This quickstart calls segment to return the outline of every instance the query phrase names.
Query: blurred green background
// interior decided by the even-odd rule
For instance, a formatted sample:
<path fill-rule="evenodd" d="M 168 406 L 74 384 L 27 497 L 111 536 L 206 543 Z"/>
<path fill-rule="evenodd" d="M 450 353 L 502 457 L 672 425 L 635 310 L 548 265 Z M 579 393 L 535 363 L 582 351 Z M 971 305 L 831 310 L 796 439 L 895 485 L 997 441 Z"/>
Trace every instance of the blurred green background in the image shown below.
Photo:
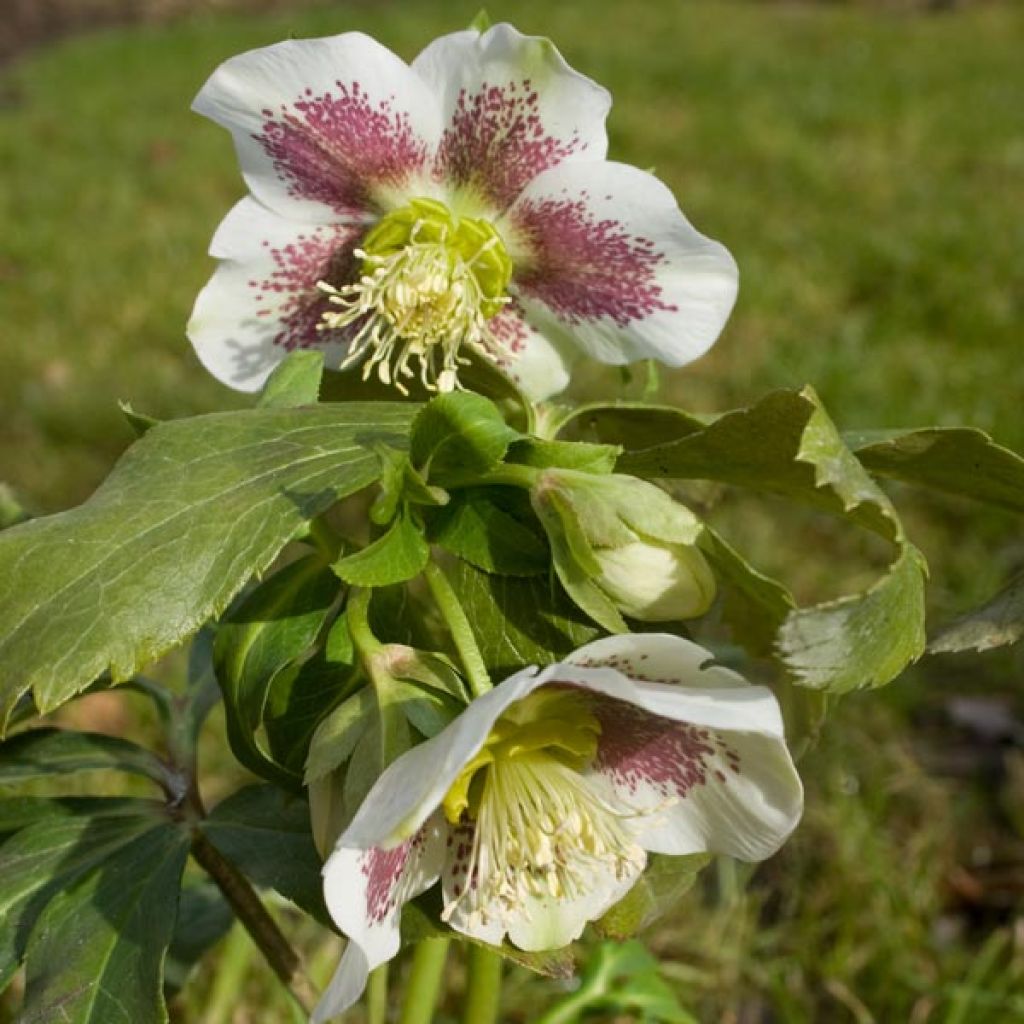
<path fill-rule="evenodd" d="M 842 428 L 973 424 L 1024 450 L 1021 308 L 1024 283 L 1024 7 L 1011 3 L 917 6 L 519 0 L 489 13 L 554 39 L 572 64 L 612 89 L 611 157 L 657 170 L 698 228 L 729 245 L 741 268 L 740 301 L 718 345 L 696 365 L 664 378 L 665 397 L 704 412 L 748 403 L 772 387 L 814 384 Z M 203 4 L 95 1 L 32 24 L 33 49 L 22 49 L 9 21 L 0 88 L 0 475 L 34 513 L 52 512 L 84 499 L 131 439 L 116 400 L 162 418 L 249 403 L 205 376 L 183 334 L 184 323 L 213 263 L 203 254 L 218 220 L 243 191 L 227 134 L 189 113 L 189 102 L 210 71 L 232 53 L 285 38 L 360 29 L 410 58 L 432 37 L 468 24 L 479 0 L 247 4 L 220 13 Z M 809 790 L 807 819 L 797 838 L 747 884 L 729 864 L 707 878 L 650 938 L 668 977 L 700 1020 L 748 1024 L 775 1022 L 1024 1022 L 1024 658 L 1012 652 L 928 659 L 883 694 L 849 697 L 833 718 L 823 744 L 802 763 Z M 1024 545 L 1018 521 L 959 502 L 893 491 L 914 537 L 932 562 L 931 606 L 937 623 L 987 596 L 1024 564 Z M 757 562 L 788 579 L 804 601 L 829 596 L 863 571 L 863 541 L 840 525 L 712 495 L 722 528 Z M 290 1021 L 287 1005 L 241 935 L 232 935 L 174 1006 L 177 1020 L 208 1024 Z M 514 971 L 507 992 L 507 1020 L 526 1022 L 557 987 Z M 102 17 L 153 15 L 157 20 L 46 42 L 51 30 L 89 27 Z M 322 978 L 339 947 L 305 924 L 297 929 Z M 134 712 L 104 704 L 91 727 L 130 728 Z M 208 742 L 213 774 L 231 772 L 215 731 Z M 450 1005 L 456 1006 L 460 976 L 454 965 Z M 586 386 L 619 386 L 611 374 Z"/>

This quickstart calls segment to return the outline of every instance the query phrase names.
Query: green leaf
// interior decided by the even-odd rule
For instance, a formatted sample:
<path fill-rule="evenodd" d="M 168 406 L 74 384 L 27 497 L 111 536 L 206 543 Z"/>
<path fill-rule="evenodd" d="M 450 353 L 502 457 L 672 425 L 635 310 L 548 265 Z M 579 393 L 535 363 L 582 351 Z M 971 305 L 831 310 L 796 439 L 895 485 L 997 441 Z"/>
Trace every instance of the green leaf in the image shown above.
<path fill-rule="evenodd" d="M 510 446 L 507 457 L 508 462 L 540 468 L 557 467 L 598 474 L 612 473 L 623 450 L 621 446 L 572 441 L 548 440 L 530 437 L 516 441 Z"/>
<path fill-rule="evenodd" d="M 26 955 L 26 995 L 21 1019 L 25 1022 L 61 1021 L 67 1024 L 164 1024 L 168 1018 L 162 992 L 164 958 L 174 929 L 181 878 L 190 847 L 186 833 L 169 822 L 150 829 L 105 858 L 99 868 L 79 878 L 53 896 L 35 925 Z"/>
<path fill-rule="evenodd" d="M 161 421 L 149 415 L 137 412 L 132 406 L 130 402 L 124 401 L 119 401 L 118 406 L 136 438 L 140 438 L 152 428 Z"/>
<path fill-rule="evenodd" d="M 363 587 L 383 587 L 403 582 L 417 576 L 424 568 L 429 557 L 429 547 L 420 528 L 406 508 L 384 534 L 368 546 L 336 561 L 332 567 L 336 575 L 347 583 Z"/>
<path fill-rule="evenodd" d="M 813 607 L 793 611 L 780 631 L 778 645 L 784 664 L 800 685 L 837 694 L 860 688 L 882 686 L 894 679 L 908 664 L 919 657 L 925 646 L 923 586 L 926 570 L 923 556 L 909 543 L 886 574 L 864 593 Z"/>
<path fill-rule="evenodd" d="M 167 819 L 162 804 L 150 801 L 113 801 L 108 813 L 72 814 L 48 816 L 22 829 L 0 846 L 0 938 L 0 990 L 8 983 L 22 957 L 36 919 L 52 897 L 85 873 L 102 864 L 119 849 Z"/>
<path fill-rule="evenodd" d="M 567 598 L 557 581 L 549 575 L 519 579 L 483 573 L 461 559 L 444 570 L 466 612 L 488 669 L 499 679 L 527 665 L 546 664 L 556 661 L 599 636 L 601 631 Z"/>
<path fill-rule="evenodd" d="M 169 997 L 184 988 L 192 971 L 207 952 L 227 934 L 234 920 L 233 912 L 216 885 L 208 880 L 197 880 L 184 886 L 181 890 L 173 935 L 164 965 L 164 991 Z"/>
<path fill-rule="evenodd" d="M 293 562 L 259 585 L 225 616 L 218 628 L 214 651 L 217 676 L 224 692 L 228 738 L 235 756 L 255 773 L 285 785 L 298 785 L 298 775 L 280 765 L 260 743 L 259 734 L 269 693 L 276 677 L 310 651 L 336 600 L 340 584 L 318 555 L 310 555 Z"/>
<path fill-rule="evenodd" d="M 671 406 L 655 405 L 639 402 L 619 402 L 610 404 L 600 403 L 585 405 L 570 411 L 559 425 L 558 433 L 573 439 L 620 447 L 628 451 L 645 449 L 666 444 L 703 430 L 714 417 L 697 416 Z"/>
<path fill-rule="evenodd" d="M 469 24 L 469 29 L 481 33 L 485 32 L 492 26 L 492 21 L 489 14 L 485 8 L 481 8 Z"/>
<path fill-rule="evenodd" d="M 1024 634 L 1024 573 L 1014 578 L 1011 583 L 988 602 L 944 627 L 931 641 L 928 648 L 931 653 L 947 653 L 968 650 L 983 651 L 1017 642 Z"/>
<path fill-rule="evenodd" d="M 28 514 L 17 499 L 12 489 L 6 483 L 0 482 L 0 530 L 4 530 L 16 525 L 28 519 Z"/>
<path fill-rule="evenodd" d="M 273 889 L 322 922 L 329 921 L 322 895 L 321 863 L 311 836 L 308 803 L 271 785 L 252 785 L 238 791 L 217 805 L 200 826 L 207 838 L 225 857 L 236 865 L 257 885 Z"/>
<path fill-rule="evenodd" d="M 767 656 L 772 653 L 778 631 L 796 605 L 794 598 L 783 584 L 757 571 L 719 535 L 705 525 L 698 539 L 698 546 L 707 559 L 715 575 L 722 598 L 722 617 L 729 626 L 736 641 L 755 657 Z"/>
<path fill-rule="evenodd" d="M 306 762 L 304 780 L 307 784 L 330 773 L 348 761 L 362 736 L 368 727 L 376 705 L 376 697 L 371 686 L 364 686 L 324 717 L 315 733 Z"/>
<path fill-rule="evenodd" d="M 869 471 L 877 475 L 928 487 L 954 495 L 966 497 L 1015 512 L 1024 512 L 1024 458 L 1011 450 L 997 444 L 985 432 L 972 428 L 933 428 L 905 432 L 863 433 L 847 437 L 857 457 Z"/>
<path fill-rule="evenodd" d="M 34 520 L 0 533 L 0 574 L 10 595 L 0 606 L 0 722 L 7 719 L 19 696 L 31 689 L 41 712 L 51 711 L 109 668 L 115 682 L 123 681 L 219 613 L 252 575 L 263 571 L 297 530 L 344 496 L 369 485 L 379 474 L 379 462 L 369 446 L 388 437 L 400 447 L 414 410 L 397 404 L 354 403 L 294 410 L 262 409 L 208 415 L 156 425 L 122 457 L 109 478 L 83 506 L 60 515 Z"/>
<path fill-rule="evenodd" d="M 458 391 L 437 396 L 421 409 L 413 425 L 410 443 L 410 457 L 413 464 L 431 484 L 445 487 L 460 483 L 469 483 L 499 464 L 512 441 L 520 435 L 508 426 L 495 405 L 481 396 L 470 392 Z"/>
<path fill-rule="evenodd" d="M 709 853 L 684 856 L 650 855 L 648 866 L 636 883 L 623 898 L 594 923 L 595 930 L 602 936 L 619 939 L 628 938 L 673 910 L 678 902 L 693 885 L 699 873 L 712 859 Z"/>
<path fill-rule="evenodd" d="M 17 832 L 44 819 L 93 816 L 144 815 L 163 816 L 164 806 L 162 802 L 132 797 L 102 797 L 96 796 L 74 797 L 15 796 L 0 799 L 0 834 Z"/>
<path fill-rule="evenodd" d="M 323 352 L 317 349 L 301 349 L 292 352 L 275 368 L 265 383 L 259 399 L 259 406 L 263 408 L 292 408 L 317 404 L 324 365 Z"/>
<path fill-rule="evenodd" d="M 149 751 L 129 741 L 112 736 L 67 730 L 40 728 L 20 733 L 0 743 L 0 785 L 7 785 L 54 774 L 67 774 L 103 770 L 116 770 L 145 776 L 164 788 L 174 788 L 175 782 L 170 769 Z"/>
<path fill-rule="evenodd" d="M 547 572 L 550 564 L 549 549 L 526 495 L 517 488 L 491 487 L 487 488 L 468 488 L 456 492 L 448 505 L 432 514 L 429 520 L 429 535 L 431 541 L 485 571 L 502 575 L 527 576 Z"/>
<path fill-rule="evenodd" d="M 704 427 L 675 440 L 625 452 L 618 469 L 649 476 L 710 479 L 778 494 L 858 523 L 896 545 L 897 555 L 887 574 L 865 592 L 809 608 L 792 610 L 778 634 L 777 649 L 782 662 L 800 685 L 836 693 L 888 683 L 924 651 L 924 583 L 927 569 L 922 555 L 907 541 L 893 505 L 842 440 L 812 389 L 774 392 L 750 408 L 723 415 Z"/>

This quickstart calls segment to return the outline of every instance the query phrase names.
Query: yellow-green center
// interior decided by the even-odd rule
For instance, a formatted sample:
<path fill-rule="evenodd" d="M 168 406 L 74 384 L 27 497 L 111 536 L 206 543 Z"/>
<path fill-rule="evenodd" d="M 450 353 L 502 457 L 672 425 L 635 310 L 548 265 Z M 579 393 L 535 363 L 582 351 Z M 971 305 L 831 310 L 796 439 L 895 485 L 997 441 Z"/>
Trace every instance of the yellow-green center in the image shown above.
<path fill-rule="evenodd" d="M 458 367 L 467 360 L 458 353 L 465 344 L 496 360 L 505 350 L 486 323 L 508 302 L 506 293 L 513 265 L 497 229 L 483 218 L 456 217 L 441 201 L 421 197 L 386 215 L 369 231 L 355 255 L 362 260 L 359 281 L 336 288 L 322 281 L 319 285 L 336 308 L 324 312 L 319 329 L 330 331 L 347 330 L 348 351 L 342 367 L 363 360 L 364 380 L 376 369 L 379 379 L 407 392 L 403 380 L 416 375 L 409 362 L 418 362 L 419 376 L 427 390 L 449 391 L 458 386 Z"/>
<path fill-rule="evenodd" d="M 576 691 L 546 688 L 511 706 L 496 722 L 479 752 L 467 763 L 446 794 L 442 807 L 449 824 L 473 831 L 467 859 L 460 872 L 468 884 L 455 891 L 444 912 L 446 920 L 458 911 L 487 925 L 495 921 L 506 924 L 526 912 L 529 901 L 539 899 L 571 900 L 585 896 L 597 885 L 638 874 L 646 856 L 633 839 L 625 822 L 632 814 L 596 789 L 584 772 L 596 756 L 601 727 L 583 697 Z"/>

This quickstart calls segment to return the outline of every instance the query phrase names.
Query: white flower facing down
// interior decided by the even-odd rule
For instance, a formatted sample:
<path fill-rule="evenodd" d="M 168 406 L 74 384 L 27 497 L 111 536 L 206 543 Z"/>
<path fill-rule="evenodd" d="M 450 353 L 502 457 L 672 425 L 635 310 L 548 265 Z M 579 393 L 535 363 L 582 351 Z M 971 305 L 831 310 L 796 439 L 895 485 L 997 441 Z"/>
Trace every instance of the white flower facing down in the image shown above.
<path fill-rule="evenodd" d="M 780 708 L 770 692 L 721 667 L 702 668 L 712 655 L 691 642 L 665 634 L 618 635 L 585 646 L 559 665 L 521 671 L 478 699 L 441 733 L 401 756 L 380 776 L 324 867 L 326 906 L 349 941 L 340 965 L 312 1019 L 323 1023 L 359 999 L 369 971 L 398 953 L 401 905 L 441 880 L 444 919 L 455 931 L 495 944 L 506 938 L 523 950 L 554 949 L 569 943 L 624 895 L 644 871 L 647 851 L 677 855 L 712 851 L 751 861 L 770 857 L 794 829 L 802 812 L 802 786 L 784 742 Z"/>
<path fill-rule="evenodd" d="M 321 346 L 330 368 L 356 365 L 399 387 L 416 375 L 431 389 L 450 390 L 469 349 L 499 364 L 535 399 L 564 389 L 572 360 L 581 354 L 614 365 L 651 357 L 676 367 L 703 355 L 719 334 L 735 300 L 737 272 L 729 252 L 691 227 L 662 183 L 639 169 L 606 160 L 609 93 L 569 67 L 550 42 L 499 24 L 482 33 L 470 29 L 436 39 L 409 66 L 377 42 L 359 33 L 281 43 L 231 58 L 216 70 L 195 100 L 194 109 L 231 130 L 250 195 L 236 205 L 217 230 L 210 251 L 221 263 L 197 300 L 188 332 L 202 362 L 217 378 L 241 390 L 256 390 L 290 349 Z"/>

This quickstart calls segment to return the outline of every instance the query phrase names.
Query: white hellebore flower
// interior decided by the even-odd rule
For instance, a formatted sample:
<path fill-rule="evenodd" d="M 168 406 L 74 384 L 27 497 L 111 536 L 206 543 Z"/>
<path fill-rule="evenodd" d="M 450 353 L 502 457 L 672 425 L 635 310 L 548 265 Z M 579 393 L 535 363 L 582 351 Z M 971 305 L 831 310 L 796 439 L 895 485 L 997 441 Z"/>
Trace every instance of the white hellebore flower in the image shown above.
<path fill-rule="evenodd" d="M 331 368 L 355 365 L 398 387 L 417 374 L 429 389 L 451 390 L 469 349 L 502 366 L 535 399 L 565 388 L 570 361 L 579 353 L 612 365 L 653 357 L 675 367 L 701 356 L 716 339 L 734 303 L 738 273 L 729 252 L 691 227 L 664 184 L 636 168 L 606 160 L 609 93 L 568 66 L 551 42 L 503 25 L 454 33 L 435 40 L 409 65 L 368 36 L 357 33 L 281 43 L 231 58 L 217 69 L 197 96 L 193 109 L 231 130 L 250 195 L 239 202 L 220 225 L 210 249 L 221 265 L 198 297 L 188 332 L 202 362 L 219 379 L 240 390 L 257 390 L 288 351 L 318 345 Z"/>
<path fill-rule="evenodd" d="M 647 851 L 678 855 L 712 851 L 754 862 L 772 855 L 794 829 L 802 812 L 802 787 L 784 741 L 780 710 L 772 694 L 722 667 L 706 667 L 710 652 L 686 640 L 662 633 L 612 636 L 583 647 L 561 664 L 519 672 L 469 705 L 445 730 L 395 760 L 376 782 L 324 866 L 325 900 L 335 923 L 351 940 L 313 1019 L 322 1023 L 359 999 L 369 971 L 397 954 L 401 906 L 440 879 L 445 921 L 456 931 L 495 945 L 506 937 L 524 951 L 558 948 L 578 937 L 586 923 L 599 917 L 628 891 L 644 870 Z"/>

